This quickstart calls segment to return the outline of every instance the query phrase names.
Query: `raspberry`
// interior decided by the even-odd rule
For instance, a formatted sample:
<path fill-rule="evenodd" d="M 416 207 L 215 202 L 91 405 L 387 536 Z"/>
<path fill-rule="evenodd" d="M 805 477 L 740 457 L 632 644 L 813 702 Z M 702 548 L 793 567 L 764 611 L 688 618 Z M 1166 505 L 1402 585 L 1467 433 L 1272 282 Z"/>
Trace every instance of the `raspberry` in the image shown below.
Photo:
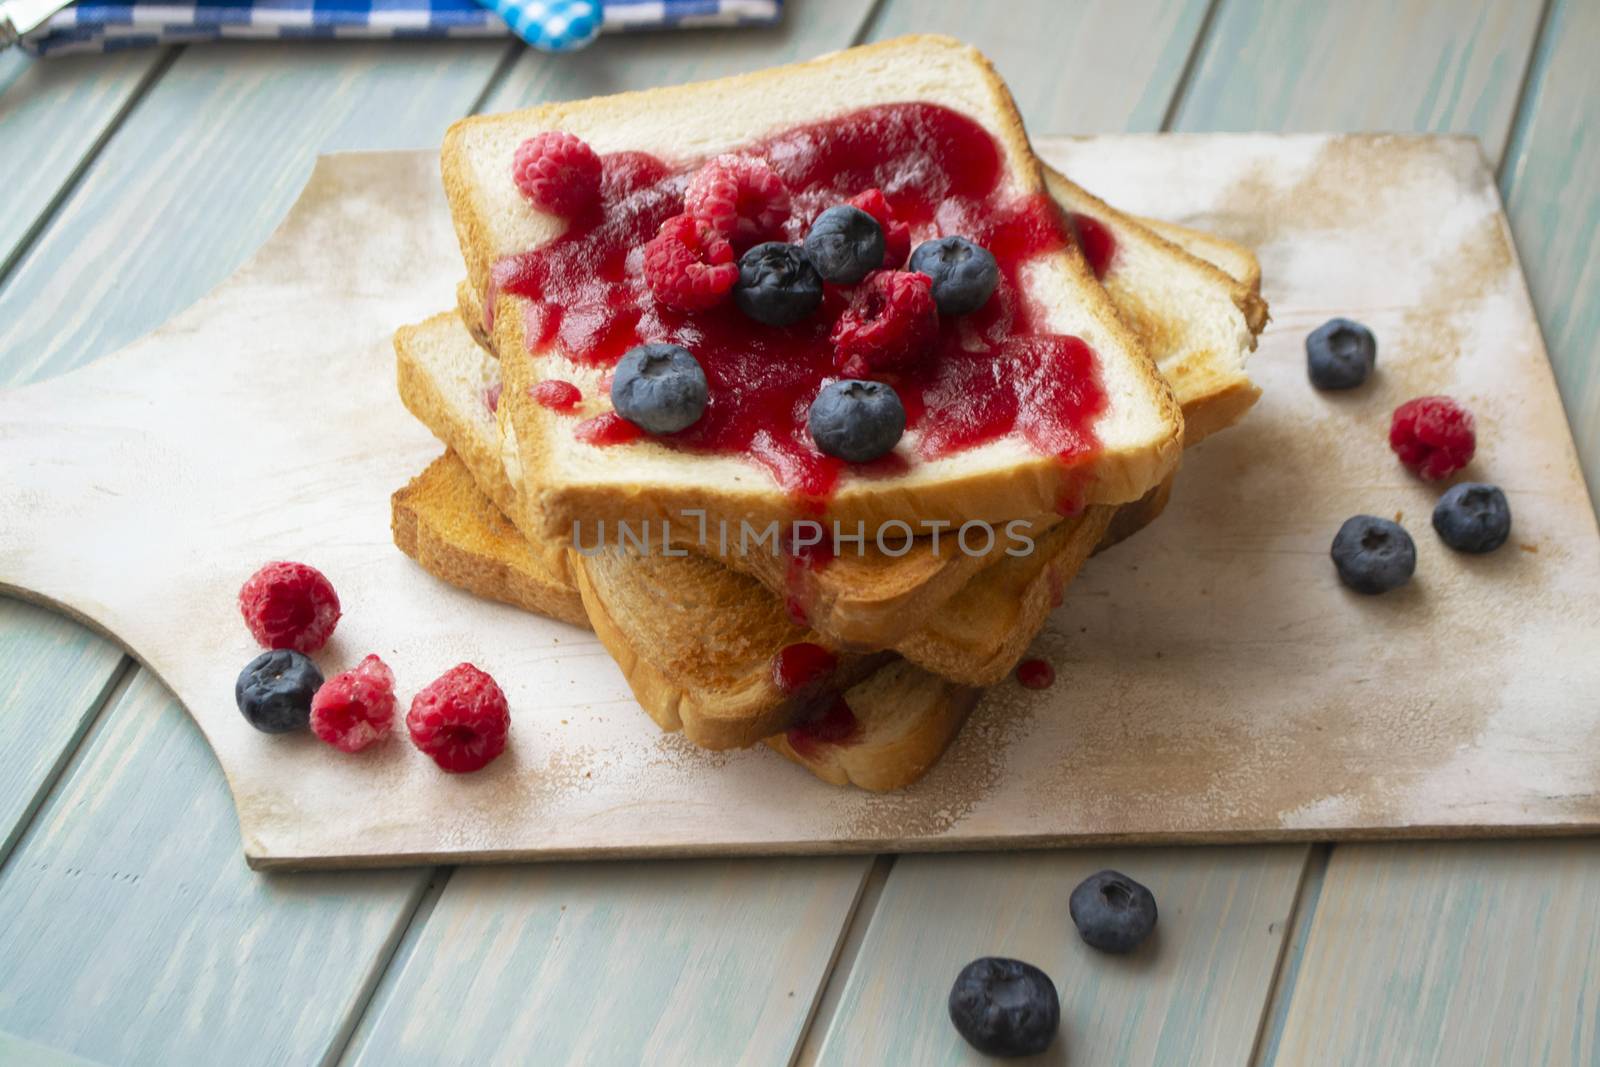
<path fill-rule="evenodd" d="M 344 752 L 353 753 L 383 739 L 391 730 L 397 704 L 392 670 L 375 655 L 367 655 L 358 666 L 331 678 L 318 689 L 311 703 L 310 726 L 316 736 Z"/>
<path fill-rule="evenodd" d="M 319 650 L 327 643 L 341 615 L 340 602 L 329 580 L 317 569 L 302 563 L 280 561 L 267 563 L 248 579 L 239 592 L 239 605 L 248 629 L 262 647 L 273 649 L 287 648 L 306 654 Z"/>
<path fill-rule="evenodd" d="M 731 245 L 706 222 L 687 215 L 678 215 L 664 221 L 656 237 L 644 246 L 644 273 L 647 284 L 659 302 L 669 307 L 689 311 L 709 309 L 728 297 L 738 277 L 738 268 Z"/>
<path fill-rule="evenodd" d="M 854 290 L 849 307 L 836 323 L 831 338 L 835 348 L 835 366 L 849 378 L 867 378 L 878 372 L 900 368 L 914 362 L 934 340 L 938 329 L 938 316 L 931 290 L 931 277 L 917 272 L 874 271 Z"/>
<path fill-rule="evenodd" d="M 1441 480 L 1463 468 L 1472 460 L 1475 450 L 1475 421 L 1472 414 L 1451 398 L 1443 396 L 1426 396 L 1409 401 L 1394 410 L 1389 436 L 1391 446 L 1403 465 L 1428 482 Z"/>
<path fill-rule="evenodd" d="M 505 748 L 510 721 L 506 696 L 490 676 L 468 663 L 461 663 L 416 694 L 405 721 L 413 743 L 448 773 L 475 772 L 494 760 Z"/>
<path fill-rule="evenodd" d="M 908 224 L 895 220 L 891 209 L 881 189 L 873 188 L 852 198 L 848 203 L 872 216 L 883 230 L 885 239 L 885 252 L 882 268 L 888 270 L 897 270 L 905 264 L 910 252 L 910 229 Z"/>
<path fill-rule="evenodd" d="M 686 213 L 707 222 L 740 251 L 765 240 L 781 238 L 781 229 L 790 212 L 790 195 L 783 181 L 762 159 L 723 154 L 706 163 L 687 185 L 684 202 Z"/>
<path fill-rule="evenodd" d="M 574 217 L 595 202 L 599 193 L 602 174 L 602 161 L 589 145 L 570 134 L 559 131 L 546 131 L 524 141 L 516 151 L 513 163 L 513 178 L 519 190 L 534 207 L 562 217 Z"/>

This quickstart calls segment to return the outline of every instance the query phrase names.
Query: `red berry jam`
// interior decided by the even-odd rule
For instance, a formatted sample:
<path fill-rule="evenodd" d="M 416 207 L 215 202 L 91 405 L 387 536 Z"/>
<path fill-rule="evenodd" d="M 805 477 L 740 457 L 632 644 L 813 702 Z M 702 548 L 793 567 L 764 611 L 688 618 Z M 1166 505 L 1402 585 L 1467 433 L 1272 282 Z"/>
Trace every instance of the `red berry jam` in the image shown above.
<path fill-rule="evenodd" d="M 1069 223 L 1078 245 L 1096 278 L 1103 280 L 1110 267 L 1117 248 L 1115 237 L 1109 229 L 1097 219 L 1081 213 L 1071 213 L 1069 217 Z"/>
<path fill-rule="evenodd" d="M 909 225 L 912 242 L 959 233 L 991 250 L 1002 278 L 991 301 L 973 315 L 941 320 L 938 339 L 916 365 L 882 376 L 899 391 L 922 458 L 933 459 L 1019 433 L 1038 451 L 1073 461 L 1098 448 L 1092 425 L 1105 403 L 1093 352 L 1078 338 L 1042 332 L 1041 313 L 1018 287 L 1022 269 L 1031 258 L 1065 248 L 1071 239 L 1061 213 L 1046 196 L 1019 197 L 1005 191 L 1002 150 L 982 126 L 949 108 L 911 102 L 874 107 L 782 132 L 742 153 L 763 159 L 787 186 L 792 200 L 783 239 L 798 242 L 819 212 L 874 188 L 881 189 L 894 218 Z M 832 299 L 812 318 L 784 329 L 757 324 L 728 303 L 693 313 L 671 309 L 654 300 L 643 278 L 641 250 L 666 220 L 684 211 L 684 190 L 697 164 L 674 170 L 646 155 L 604 156 L 600 201 L 553 242 L 495 265 L 492 291 L 514 293 L 529 301 L 526 338 L 533 349 L 553 348 L 577 363 L 609 368 L 633 345 L 647 341 L 679 343 L 693 352 L 709 379 L 711 399 L 699 422 L 660 441 L 690 452 L 745 455 L 801 500 L 826 501 L 846 467 L 843 461 L 820 454 L 805 427 L 807 410 L 822 384 L 836 377 L 830 332 L 846 301 Z M 590 419 L 575 428 L 580 441 L 614 445 L 636 438 Z"/>
<path fill-rule="evenodd" d="M 497 412 L 502 392 L 502 383 L 496 382 L 485 390 L 484 397 L 485 408 L 492 414 Z"/>
<path fill-rule="evenodd" d="M 581 391 L 572 383 L 557 379 L 550 379 L 538 383 L 531 391 L 535 400 L 544 407 L 560 412 L 572 412 L 582 397 Z"/>
<path fill-rule="evenodd" d="M 785 737 L 796 753 L 806 758 L 815 758 L 825 745 L 848 745 L 860 741 L 860 723 L 842 694 L 834 700 L 819 716 L 788 731 Z"/>
<path fill-rule="evenodd" d="M 1026 660 L 1019 664 L 1016 671 L 1018 682 L 1026 688 L 1038 690 L 1049 688 L 1055 682 L 1055 671 L 1051 664 L 1044 660 L 1035 658 Z"/>
<path fill-rule="evenodd" d="M 837 666 L 837 658 L 834 653 L 819 645 L 808 642 L 799 642 L 785 647 L 772 659 L 772 678 L 775 686 L 784 694 L 793 694 L 810 688 L 832 675 Z"/>
<path fill-rule="evenodd" d="M 637 426 L 616 413 L 611 411 L 580 422 L 574 429 L 574 434 L 577 439 L 585 443 L 598 446 L 622 444 L 635 440 L 643 435 L 643 431 Z"/>

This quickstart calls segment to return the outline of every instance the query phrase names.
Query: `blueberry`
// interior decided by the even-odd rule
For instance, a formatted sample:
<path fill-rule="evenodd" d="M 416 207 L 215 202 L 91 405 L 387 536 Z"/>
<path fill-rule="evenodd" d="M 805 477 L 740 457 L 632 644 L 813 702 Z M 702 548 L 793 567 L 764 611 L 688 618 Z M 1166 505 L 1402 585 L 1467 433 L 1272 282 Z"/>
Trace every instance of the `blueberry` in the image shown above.
<path fill-rule="evenodd" d="M 845 379 L 830 383 L 821 390 L 809 409 L 808 427 L 817 447 L 824 453 L 855 463 L 862 463 L 874 460 L 890 452 L 900 440 L 905 428 L 906 414 L 900 398 L 891 386 L 877 381 Z"/>
<path fill-rule="evenodd" d="M 313 662 L 304 654 L 288 649 L 278 649 L 265 652 L 250 662 L 238 676 L 235 692 L 237 705 L 248 722 L 257 729 L 269 733 L 282 733 L 308 728 L 312 698 L 323 683 L 323 677 Z"/>
<path fill-rule="evenodd" d="M 1060 1007 L 1058 994 L 1050 978 L 1036 966 L 1014 959 L 985 956 L 966 965 L 955 979 L 948 1000 L 948 1014 L 960 1035 L 977 1050 L 989 1056 L 1016 1057 L 1037 1054 L 1050 1046 L 1060 1025 Z"/>
<path fill-rule="evenodd" d="M 1330 320 L 1307 335 L 1305 343 L 1310 380 L 1315 387 L 1326 390 L 1354 389 L 1365 382 L 1374 368 L 1376 357 L 1376 341 L 1370 330 L 1362 324 L 1341 317 Z"/>
<path fill-rule="evenodd" d="M 1498 487 L 1483 483 L 1461 483 L 1448 490 L 1440 499 L 1433 513 L 1432 522 L 1437 533 L 1448 546 L 1459 551 L 1477 554 L 1490 552 L 1502 546 L 1508 538 L 1511 526 L 1511 515 L 1506 497 Z"/>
<path fill-rule="evenodd" d="M 987 302 L 998 284 L 999 270 L 994 256 L 986 249 L 963 237 L 948 236 L 923 242 L 912 252 L 908 265 L 910 270 L 928 275 L 932 280 L 932 293 L 940 314 L 950 316 L 964 315 L 977 310 Z"/>
<path fill-rule="evenodd" d="M 624 418 L 652 434 L 671 434 L 692 425 L 702 416 L 708 400 L 708 383 L 701 366 L 686 348 L 669 343 L 649 343 L 629 348 L 616 366 L 611 387 L 611 398 L 616 411 Z"/>
<path fill-rule="evenodd" d="M 826 281 L 843 285 L 853 285 L 882 265 L 885 251 L 885 237 L 881 226 L 873 217 L 861 209 L 848 205 L 839 205 L 823 211 L 813 223 L 804 241 L 805 251 L 815 269 Z"/>
<path fill-rule="evenodd" d="M 1347 520 L 1341 527 L 1332 544 L 1331 555 L 1341 580 L 1354 591 L 1370 595 L 1380 594 L 1408 584 L 1415 570 L 1416 554 L 1414 542 L 1405 529 L 1393 521 L 1368 515 L 1357 515 Z"/>
<path fill-rule="evenodd" d="M 800 247 L 780 242 L 767 242 L 752 247 L 740 258 L 738 279 L 733 290 L 733 302 L 747 316 L 766 325 L 787 326 L 806 318 L 820 306 L 823 296 L 822 278 Z"/>
<path fill-rule="evenodd" d="M 1069 911 L 1082 940 L 1094 948 L 1111 953 L 1130 953 L 1145 941 L 1155 928 L 1158 916 L 1155 898 L 1145 886 L 1114 870 L 1103 870 L 1088 877 L 1074 889 L 1069 900 Z"/>

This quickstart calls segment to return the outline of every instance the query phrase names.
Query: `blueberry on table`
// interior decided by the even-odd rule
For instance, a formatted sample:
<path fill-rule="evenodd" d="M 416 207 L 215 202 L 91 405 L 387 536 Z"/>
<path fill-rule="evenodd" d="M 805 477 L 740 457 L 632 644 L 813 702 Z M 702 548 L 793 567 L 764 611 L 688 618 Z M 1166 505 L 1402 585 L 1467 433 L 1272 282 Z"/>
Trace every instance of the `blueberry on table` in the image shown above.
<path fill-rule="evenodd" d="M 819 450 L 850 462 L 862 463 L 877 459 L 893 450 L 904 432 L 906 415 L 902 402 L 893 388 L 885 383 L 867 380 L 843 379 L 828 384 L 819 393 L 809 409 L 808 428 Z"/>
<path fill-rule="evenodd" d="M 618 414 L 651 434 L 664 435 L 686 429 L 702 416 L 708 400 L 708 384 L 703 369 L 686 348 L 668 343 L 648 343 L 627 350 L 615 369 L 611 387 L 611 399 Z"/>
<path fill-rule="evenodd" d="M 751 247 L 740 259 L 738 279 L 733 290 L 734 304 L 748 317 L 766 325 L 787 326 L 806 318 L 817 310 L 823 299 L 823 280 L 800 247 L 780 242 L 768 242 Z"/>
<path fill-rule="evenodd" d="M 250 662 L 238 676 L 235 693 L 238 708 L 250 725 L 266 733 L 285 733 L 308 728 L 313 697 L 323 683 L 323 677 L 313 662 L 303 654 L 290 649 L 277 649 L 265 652 Z"/>
<path fill-rule="evenodd" d="M 1374 369 L 1377 349 L 1374 336 L 1367 327 L 1351 320 L 1335 317 L 1307 335 L 1305 343 L 1309 377 L 1315 388 L 1326 390 L 1341 390 L 1355 388 L 1364 383 Z"/>
<path fill-rule="evenodd" d="M 988 301 L 999 281 L 999 270 L 995 258 L 989 251 L 964 237 L 947 236 L 922 242 L 912 253 L 908 264 L 909 270 L 927 275 L 932 279 L 932 293 L 940 315 L 959 316 L 978 310 Z"/>
<path fill-rule="evenodd" d="M 884 262 L 885 239 L 882 227 L 872 216 L 859 208 L 848 205 L 839 205 L 823 211 L 813 223 L 804 241 L 804 250 L 811 263 L 824 280 L 839 285 L 854 285 Z"/>
<path fill-rule="evenodd" d="M 1511 515 L 1507 499 L 1500 488 L 1486 483 L 1462 483 L 1453 487 L 1442 496 L 1433 512 L 1432 523 L 1440 538 L 1452 549 L 1473 554 L 1488 553 L 1501 547 L 1508 539 L 1511 527 Z"/>
<path fill-rule="evenodd" d="M 1393 521 L 1369 515 L 1357 515 L 1345 521 L 1332 543 L 1331 555 L 1341 581 L 1354 591 L 1369 595 L 1380 594 L 1403 586 L 1409 582 L 1415 570 L 1416 552 L 1414 542 L 1405 529 Z"/>
<path fill-rule="evenodd" d="M 1040 968 L 1012 958 L 984 957 L 967 964 L 956 978 L 948 999 L 948 1011 L 955 1028 L 968 1043 L 987 1056 L 1016 1057 L 1038 1054 L 1050 1046 L 1060 1026 L 1060 1007 L 1058 994 L 1050 978 Z"/>
<path fill-rule="evenodd" d="M 1122 954 L 1131 952 L 1147 939 L 1156 926 L 1158 917 L 1155 899 L 1145 886 L 1114 870 L 1103 870 L 1088 877 L 1074 889 L 1069 900 L 1069 912 L 1083 941 L 1092 947 L 1110 953 Z"/>

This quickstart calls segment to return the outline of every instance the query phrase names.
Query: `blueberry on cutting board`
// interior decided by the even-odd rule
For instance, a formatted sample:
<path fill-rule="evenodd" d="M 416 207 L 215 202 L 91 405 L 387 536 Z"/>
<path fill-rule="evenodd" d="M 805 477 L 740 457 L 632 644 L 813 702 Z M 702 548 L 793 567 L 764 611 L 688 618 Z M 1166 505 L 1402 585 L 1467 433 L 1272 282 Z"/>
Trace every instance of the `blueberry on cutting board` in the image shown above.
<path fill-rule="evenodd" d="M 308 657 L 292 649 L 275 649 L 259 655 L 242 670 L 236 682 L 236 703 L 244 718 L 256 729 L 269 733 L 284 733 L 308 728 L 312 699 L 324 681 L 320 671 Z"/>
<path fill-rule="evenodd" d="M 1131 952 L 1147 939 L 1157 924 L 1157 907 L 1154 897 L 1145 886 L 1114 870 L 1103 870 L 1088 877 L 1074 889 L 1069 900 L 1069 911 L 1081 937 L 1090 946 L 1105 952 L 1121 954 Z"/>
<path fill-rule="evenodd" d="M 955 1028 L 970 1045 L 989 1056 L 1016 1057 L 1038 1054 L 1050 1046 L 1060 1026 L 1060 1002 L 1052 979 L 1036 966 L 1010 958 L 984 957 L 969 963 L 957 976 L 948 998 L 948 1011 Z"/>
<path fill-rule="evenodd" d="M 1508 502 L 1502 490 L 1495 486 L 1483 483 L 1461 483 L 1448 490 L 1438 502 L 1432 516 L 1432 523 L 1440 538 L 1451 548 L 1465 553 L 1480 554 L 1491 552 L 1501 547 L 1509 537 L 1512 520 Z"/>
<path fill-rule="evenodd" d="M 1314 387 L 1324 390 L 1342 390 L 1356 388 L 1366 381 L 1374 368 L 1376 359 L 1376 341 L 1371 331 L 1362 324 L 1344 318 L 1334 318 L 1308 334 L 1305 342 L 1309 377 Z"/>
<path fill-rule="evenodd" d="M 1368 515 L 1356 515 L 1342 525 L 1333 542 L 1330 554 L 1342 582 L 1353 591 L 1368 595 L 1377 595 L 1403 586 L 1410 581 L 1416 566 L 1416 546 L 1406 530 L 1394 521 Z"/>

